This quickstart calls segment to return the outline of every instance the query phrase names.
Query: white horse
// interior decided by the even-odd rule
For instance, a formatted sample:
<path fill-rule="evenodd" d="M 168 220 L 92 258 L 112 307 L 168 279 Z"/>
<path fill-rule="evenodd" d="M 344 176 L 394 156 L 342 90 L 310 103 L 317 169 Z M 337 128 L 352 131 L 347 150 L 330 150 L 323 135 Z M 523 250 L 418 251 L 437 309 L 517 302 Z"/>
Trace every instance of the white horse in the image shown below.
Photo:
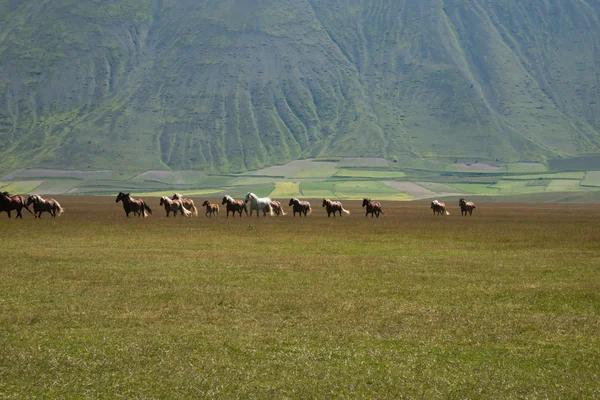
<path fill-rule="evenodd" d="M 262 198 L 258 198 L 254 193 L 249 192 L 245 198 L 245 203 L 248 203 L 250 201 L 251 205 L 250 206 L 250 216 L 252 216 L 252 211 L 255 210 L 257 211 L 257 217 L 260 216 L 258 211 L 263 211 L 265 217 L 268 210 L 270 216 L 273 216 L 273 210 L 271 204 L 271 199 L 267 197 Z"/>

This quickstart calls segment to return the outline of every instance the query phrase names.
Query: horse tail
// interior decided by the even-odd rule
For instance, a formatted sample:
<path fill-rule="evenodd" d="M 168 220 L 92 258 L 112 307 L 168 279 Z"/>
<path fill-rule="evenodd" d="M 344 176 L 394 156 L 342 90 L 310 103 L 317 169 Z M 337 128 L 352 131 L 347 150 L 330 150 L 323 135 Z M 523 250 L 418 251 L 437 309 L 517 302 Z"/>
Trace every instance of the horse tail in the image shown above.
<path fill-rule="evenodd" d="M 181 210 L 184 215 L 184 216 L 188 217 L 192 216 L 192 212 L 188 210 L 182 205 L 181 206 Z"/>
<path fill-rule="evenodd" d="M 64 211 L 64 210 L 57 201 L 56 203 L 55 201 L 56 209 L 58 212 L 59 213 L 55 216 L 59 217 Z"/>
<path fill-rule="evenodd" d="M 445 211 L 445 215 L 448 216 L 451 214 L 447 211 Z"/>
<path fill-rule="evenodd" d="M 282 216 L 284 216 L 288 213 L 285 213 L 282 207 L 280 209 Z"/>
<path fill-rule="evenodd" d="M 151 215 L 152 213 L 152 211 L 150 207 L 144 202 L 143 205 L 145 210 Z"/>
<path fill-rule="evenodd" d="M 350 213 L 347 209 L 346 211 L 343 207 L 341 208 L 342 212 L 343 212 L 349 215 Z"/>
<path fill-rule="evenodd" d="M 309 203 L 308 208 L 307 215 L 311 213 L 312 211 L 312 209 Z"/>
<path fill-rule="evenodd" d="M 194 204 L 192 202 L 191 209 L 192 215 L 196 217 L 198 216 L 198 211 Z"/>

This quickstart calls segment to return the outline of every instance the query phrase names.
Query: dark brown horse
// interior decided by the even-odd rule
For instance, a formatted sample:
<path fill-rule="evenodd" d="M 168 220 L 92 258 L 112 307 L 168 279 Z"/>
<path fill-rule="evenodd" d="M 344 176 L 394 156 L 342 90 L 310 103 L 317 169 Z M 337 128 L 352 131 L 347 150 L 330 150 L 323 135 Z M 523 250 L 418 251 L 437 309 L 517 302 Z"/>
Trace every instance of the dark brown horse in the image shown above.
<path fill-rule="evenodd" d="M 335 215 L 338 211 L 341 218 L 343 212 L 347 214 L 350 214 L 350 212 L 344 209 L 341 202 L 337 201 L 332 201 L 329 199 L 323 199 L 322 207 L 325 207 L 329 218 L 332 212 L 335 219 Z"/>
<path fill-rule="evenodd" d="M 285 216 L 286 214 L 282 208 L 281 202 L 274 200 L 271 201 L 271 206 L 274 213 L 278 216 L 280 215 Z"/>
<path fill-rule="evenodd" d="M 128 218 L 130 213 L 132 212 L 136 215 L 146 218 L 146 211 L 150 214 L 152 214 L 152 211 L 143 200 L 139 199 L 133 199 L 129 193 L 124 193 L 120 192 L 116 199 L 116 203 L 122 200 L 124 210 Z"/>
<path fill-rule="evenodd" d="M 218 217 L 219 210 L 219 206 L 220 205 L 211 203 L 207 200 L 205 200 L 202 205 L 202 206 L 206 207 L 206 211 L 205 215 L 208 217 L 212 217 L 213 216 Z"/>
<path fill-rule="evenodd" d="M 243 210 L 248 217 L 247 207 L 243 200 L 237 200 L 228 195 L 227 195 L 222 199 L 222 204 L 225 205 L 226 203 L 226 216 L 228 217 L 230 211 L 232 214 L 234 218 L 237 211 L 241 218 Z"/>
<path fill-rule="evenodd" d="M 7 192 L 0 192 L 0 212 L 7 212 L 9 218 L 11 218 L 11 211 L 16 209 L 17 213 L 17 218 L 23 218 L 21 212 L 23 208 L 24 208 L 32 214 L 33 213 L 27 204 L 27 197 L 20 195 L 11 195 Z"/>
<path fill-rule="evenodd" d="M 367 198 L 363 199 L 362 207 L 366 207 L 366 217 L 370 214 L 371 214 L 373 218 L 374 214 L 378 218 L 380 214 L 385 214 L 382 209 L 381 204 L 378 202 L 373 201 Z"/>
<path fill-rule="evenodd" d="M 311 207 L 310 202 L 306 201 L 300 201 L 299 199 L 295 198 L 291 198 L 289 203 L 290 204 L 288 205 L 293 207 L 293 217 L 297 212 L 301 217 L 303 213 L 305 217 L 312 212 Z"/>
<path fill-rule="evenodd" d="M 463 198 L 462 197 L 459 201 L 459 205 L 461 209 L 461 215 L 467 215 L 467 211 L 471 216 L 473 211 L 476 207 L 474 203 L 472 202 L 468 202 Z"/>
<path fill-rule="evenodd" d="M 28 206 L 33 204 L 34 215 L 38 218 L 41 218 L 41 214 L 44 212 L 48 212 L 51 216 L 55 218 L 63 213 L 64 210 L 56 200 L 52 199 L 44 199 L 38 195 L 31 195 L 28 197 L 27 204 Z"/>
<path fill-rule="evenodd" d="M 192 212 L 193 216 L 198 216 L 198 212 L 197 208 L 196 208 L 193 200 L 188 198 L 184 198 L 181 194 L 177 193 L 175 193 L 172 198 L 172 200 L 180 200 L 184 203 L 183 204 L 184 207 Z"/>
<path fill-rule="evenodd" d="M 446 210 L 446 204 L 437 200 L 433 200 L 431 204 L 431 208 L 433 211 L 433 215 L 436 215 L 436 213 L 439 215 L 449 215 L 451 214 L 447 211 Z"/>

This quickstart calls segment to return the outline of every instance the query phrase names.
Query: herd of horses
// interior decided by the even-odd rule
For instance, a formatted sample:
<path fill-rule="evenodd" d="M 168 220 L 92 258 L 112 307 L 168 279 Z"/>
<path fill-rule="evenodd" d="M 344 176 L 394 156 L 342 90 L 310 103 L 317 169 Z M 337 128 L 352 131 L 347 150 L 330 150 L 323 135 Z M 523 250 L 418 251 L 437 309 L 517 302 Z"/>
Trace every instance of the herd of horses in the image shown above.
<path fill-rule="evenodd" d="M 55 199 L 45 199 L 38 195 L 12 195 L 7 192 L 0 192 L 0 212 L 7 212 L 9 219 L 12 211 L 16 211 L 17 218 L 22 218 L 22 210 L 25 209 L 37 218 L 41 218 L 43 212 L 47 212 L 54 218 L 59 216 L 65 211 Z M 257 216 L 274 216 L 287 215 L 280 202 L 266 197 L 260 198 L 253 193 L 248 193 L 244 199 L 235 199 L 228 195 L 223 198 L 221 204 L 225 207 L 227 218 L 231 214 L 234 218 L 237 212 L 240 218 L 244 212 L 250 218 L 255 211 Z M 192 199 L 186 198 L 176 192 L 171 198 L 163 195 L 160 199 L 160 206 L 164 207 L 167 218 L 172 213 L 174 217 L 180 214 L 185 217 L 198 216 L 198 211 Z M 152 210 L 144 200 L 131 197 L 130 193 L 124 193 L 120 192 L 116 198 L 116 203 L 121 202 L 127 217 L 131 214 L 144 218 L 152 214 Z M 292 208 L 292 216 L 308 217 L 312 210 L 311 205 L 308 201 L 291 198 L 288 205 Z M 323 198 L 322 207 L 326 210 L 328 217 L 351 213 L 343 207 L 341 202 Z M 385 214 L 380 203 L 364 197 L 362 204 L 366 211 L 365 216 L 378 217 L 382 214 Z M 205 208 L 207 217 L 218 217 L 220 208 L 219 204 L 205 200 L 201 205 Z M 434 215 L 450 215 L 444 203 L 434 199 L 430 204 Z M 459 204 L 461 211 L 461 215 L 472 215 L 472 211 L 476 208 L 474 203 L 461 198 Z"/>

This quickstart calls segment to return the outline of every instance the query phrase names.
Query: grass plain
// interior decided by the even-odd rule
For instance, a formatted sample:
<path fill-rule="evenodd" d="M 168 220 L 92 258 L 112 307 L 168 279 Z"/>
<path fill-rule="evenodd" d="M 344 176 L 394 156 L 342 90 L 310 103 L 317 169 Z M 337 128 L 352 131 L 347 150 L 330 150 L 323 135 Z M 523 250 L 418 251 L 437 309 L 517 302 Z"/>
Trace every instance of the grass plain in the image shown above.
<path fill-rule="evenodd" d="M 125 218 L 121 206 L 108 197 L 58 197 L 66 212 L 61 218 L 34 220 L 30 214 L 17 221 L 0 214 L 0 241 L 3 245 L 3 261 L 0 265 L 0 398 L 77 398 L 88 397 L 167 398 L 283 398 L 596 398 L 600 396 L 600 269 L 600 225 L 591 216 L 599 213 L 599 205 L 479 204 L 472 217 L 461 217 L 455 203 L 450 203 L 450 217 L 433 217 L 426 202 L 384 202 L 385 217 L 366 220 L 358 202 L 343 202 L 352 215 L 329 220 L 316 200 L 309 218 L 165 218 L 156 198 L 147 199 L 155 209 L 150 219 Z"/>

